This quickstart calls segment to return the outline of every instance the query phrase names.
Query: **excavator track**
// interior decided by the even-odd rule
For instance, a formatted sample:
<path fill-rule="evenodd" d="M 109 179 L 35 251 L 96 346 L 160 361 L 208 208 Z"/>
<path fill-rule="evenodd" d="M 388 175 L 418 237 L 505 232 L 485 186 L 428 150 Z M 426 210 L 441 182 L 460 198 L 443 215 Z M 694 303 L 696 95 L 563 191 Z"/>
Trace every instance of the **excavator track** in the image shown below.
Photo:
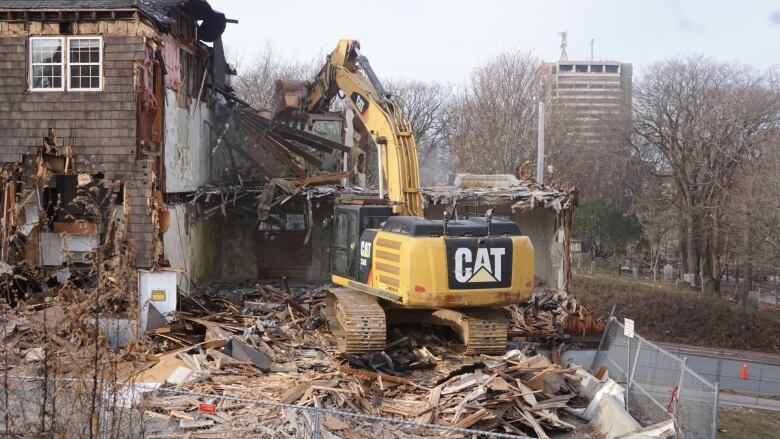
<path fill-rule="evenodd" d="M 358 354 L 381 351 L 386 347 L 386 321 L 385 312 L 378 302 L 376 297 L 348 288 L 335 288 L 328 291 L 326 302 L 326 313 L 330 329 L 336 340 L 338 348 L 341 352 L 354 354 Z"/>
<path fill-rule="evenodd" d="M 447 326 L 453 329 L 459 336 L 465 348 L 465 354 L 471 355 L 486 354 L 502 354 L 506 352 L 508 324 L 504 313 L 498 308 L 448 309 L 413 309 L 398 307 L 393 307 L 386 310 L 391 325 L 402 323 L 426 323 L 441 326 Z"/>
<path fill-rule="evenodd" d="M 500 309 L 482 308 L 480 309 L 439 309 L 432 312 L 431 318 L 440 324 L 452 327 L 460 336 L 465 348 L 465 354 L 471 355 L 484 354 L 502 354 L 506 352 L 507 340 L 507 322 L 504 313 Z"/>

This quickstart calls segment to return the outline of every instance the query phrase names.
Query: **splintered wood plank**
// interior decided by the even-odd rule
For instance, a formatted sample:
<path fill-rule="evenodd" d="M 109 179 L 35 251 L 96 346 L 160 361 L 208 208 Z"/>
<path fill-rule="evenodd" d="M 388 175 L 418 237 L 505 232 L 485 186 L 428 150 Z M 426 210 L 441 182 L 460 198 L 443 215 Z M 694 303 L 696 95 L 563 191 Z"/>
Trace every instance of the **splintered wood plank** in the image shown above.
<path fill-rule="evenodd" d="M 419 421 L 423 423 L 430 424 L 435 422 L 437 414 L 439 404 L 441 397 L 441 392 L 444 384 L 440 384 L 431 391 L 429 395 L 429 409 L 431 410 L 420 417 Z"/>

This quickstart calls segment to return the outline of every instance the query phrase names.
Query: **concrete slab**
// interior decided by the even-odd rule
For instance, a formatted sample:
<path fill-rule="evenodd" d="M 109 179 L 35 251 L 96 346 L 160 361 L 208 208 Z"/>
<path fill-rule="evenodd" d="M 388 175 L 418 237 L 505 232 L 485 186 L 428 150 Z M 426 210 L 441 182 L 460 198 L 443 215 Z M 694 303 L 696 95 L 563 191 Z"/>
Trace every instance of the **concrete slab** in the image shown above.
<path fill-rule="evenodd" d="M 599 398 L 597 404 L 592 423 L 607 439 L 615 439 L 622 436 L 636 431 L 641 428 L 640 424 L 625 410 L 623 403 L 611 395 L 606 394 Z"/>

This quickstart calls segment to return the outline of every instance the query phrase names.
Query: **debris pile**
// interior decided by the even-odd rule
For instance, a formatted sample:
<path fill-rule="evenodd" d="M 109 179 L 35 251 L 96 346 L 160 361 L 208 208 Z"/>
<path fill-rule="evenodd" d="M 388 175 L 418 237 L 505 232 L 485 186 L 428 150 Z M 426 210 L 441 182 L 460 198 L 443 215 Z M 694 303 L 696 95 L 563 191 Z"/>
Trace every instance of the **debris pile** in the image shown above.
<path fill-rule="evenodd" d="M 508 307 L 511 313 L 510 328 L 509 335 L 527 340 L 536 340 L 543 339 L 551 342 L 574 341 L 597 342 L 605 328 L 605 324 L 594 317 L 592 312 L 579 303 L 576 297 L 562 290 L 546 289 L 535 292 L 532 300 L 527 303 Z"/>
<path fill-rule="evenodd" d="M 545 437 L 547 431 L 571 431 L 589 421 L 582 416 L 591 400 L 581 395 L 583 377 L 594 378 L 575 364 L 560 365 L 537 353 L 528 345 L 501 356 L 468 357 L 458 353 L 458 342 L 453 333 L 409 327 L 392 328 L 386 351 L 360 356 L 339 354 L 326 325 L 324 288 L 278 288 L 267 284 L 253 288 L 212 290 L 205 296 L 184 298 L 191 308 L 202 312 L 178 312 L 173 324 L 150 331 L 158 351 L 157 362 L 134 378 L 136 383 L 147 387 L 163 386 L 186 392 L 212 394 L 277 402 L 305 407 L 315 407 L 457 427 Z M 147 395 L 144 408 L 161 422 L 178 424 L 179 429 L 202 428 L 227 422 L 260 431 L 303 432 L 299 416 L 278 416 L 279 408 L 219 400 L 216 409 L 219 415 L 198 413 L 198 404 L 209 402 L 195 396 L 160 392 Z M 574 298 L 553 291 L 527 307 L 508 307 L 515 328 L 533 328 L 534 305 L 540 308 L 535 316 L 548 316 L 554 329 L 567 319 L 560 310 L 567 310 L 567 315 L 586 315 Z M 348 438 L 344 430 L 357 429 L 364 420 L 342 417 L 330 419 L 323 427 Z M 557 300 L 562 300 L 554 310 L 550 304 Z"/>
<path fill-rule="evenodd" d="M 325 413 L 319 428 L 344 438 L 363 437 L 370 431 L 377 437 L 418 437 L 437 434 L 423 424 L 544 437 L 555 432 L 581 431 L 584 424 L 613 438 L 609 431 L 637 432 L 641 427 L 623 408 L 622 387 L 601 373 L 598 379 L 574 363 L 561 364 L 555 353 L 550 359 L 535 352 L 533 343 L 517 343 L 504 356 L 465 356 L 460 353 L 460 344 L 454 333 L 412 325 L 392 327 L 385 351 L 361 356 L 339 353 L 328 329 L 324 310 L 326 289 L 321 287 L 288 288 L 286 281 L 283 286 L 259 285 L 252 287 L 216 286 L 197 296 L 182 295 L 182 311 L 176 311 L 171 322 L 159 318 L 160 325 L 147 331 L 147 341 L 137 340 L 124 350 L 125 364 L 116 365 L 117 378 L 129 383 L 120 394 L 125 406 L 141 407 L 147 434 L 166 434 L 172 431 L 223 434 L 227 431 L 282 432 L 281 436 L 298 437 L 312 432 L 315 421 L 305 409 L 314 407 L 341 411 Z M 87 316 L 95 310 L 64 305 L 62 299 L 70 289 L 62 288 L 63 295 L 45 303 L 19 308 L 13 319 L 4 319 L 4 349 L 18 354 L 20 366 L 39 367 L 65 351 L 77 359 L 84 356 L 73 342 L 94 332 L 74 331 L 76 321 L 91 326 L 88 320 L 74 318 L 74 311 Z M 560 292 L 542 292 L 532 303 L 505 308 L 514 330 L 565 332 L 566 320 L 590 316 L 572 297 Z M 79 361 L 58 361 L 57 370 L 78 375 Z M 55 340 L 60 351 L 44 351 L 37 342 L 43 334 Z M 107 288 L 103 310 L 120 298 L 114 288 Z M 655 425 L 653 432 L 671 432 L 669 425 Z M 82 307 L 92 302 L 76 300 Z M 370 415 L 387 419 L 379 422 Z M 459 436 L 450 431 L 442 435 Z M 400 420 L 418 423 L 393 423 Z"/>

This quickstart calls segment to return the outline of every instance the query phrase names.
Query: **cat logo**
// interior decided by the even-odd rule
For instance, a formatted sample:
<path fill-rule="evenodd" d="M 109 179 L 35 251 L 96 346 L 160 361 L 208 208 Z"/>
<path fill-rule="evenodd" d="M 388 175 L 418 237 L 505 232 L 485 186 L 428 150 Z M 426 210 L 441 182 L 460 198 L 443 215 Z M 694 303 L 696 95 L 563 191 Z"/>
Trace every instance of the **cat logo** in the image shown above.
<path fill-rule="evenodd" d="M 475 261 L 471 249 L 467 248 L 458 248 L 455 253 L 455 276 L 459 283 L 500 282 L 502 278 L 501 261 L 506 252 L 505 248 L 477 248 Z M 470 265 L 474 261 L 473 266 Z"/>
<path fill-rule="evenodd" d="M 356 107 L 361 114 L 365 115 L 368 108 L 369 103 L 367 99 L 357 92 L 353 92 L 350 96 Z"/>
<path fill-rule="evenodd" d="M 449 284 L 452 289 L 470 289 L 507 287 L 511 285 L 511 271 L 512 243 L 511 239 L 495 238 L 479 243 L 475 238 L 456 238 L 447 240 L 446 244 L 448 256 L 449 270 Z"/>

